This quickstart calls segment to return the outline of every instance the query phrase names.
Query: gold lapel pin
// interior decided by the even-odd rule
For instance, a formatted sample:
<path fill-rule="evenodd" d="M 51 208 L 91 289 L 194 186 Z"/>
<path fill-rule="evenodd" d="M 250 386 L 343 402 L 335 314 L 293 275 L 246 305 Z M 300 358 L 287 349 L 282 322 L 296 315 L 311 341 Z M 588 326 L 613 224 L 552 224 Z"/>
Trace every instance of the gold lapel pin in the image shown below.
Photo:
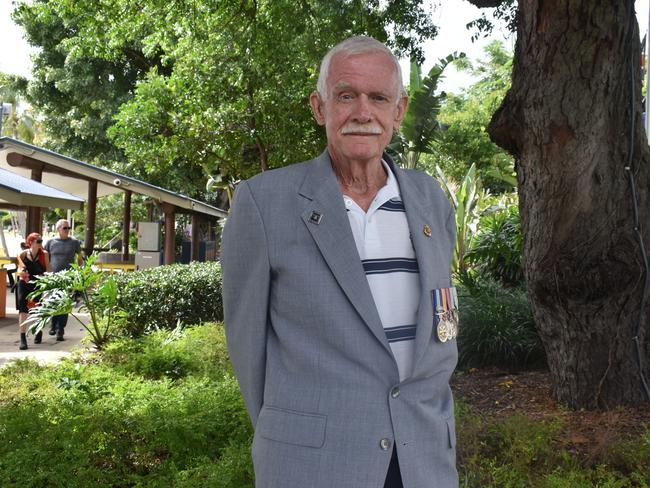
<path fill-rule="evenodd" d="M 424 236 L 431 237 L 432 233 L 431 229 L 428 224 L 424 224 L 423 229 Z"/>

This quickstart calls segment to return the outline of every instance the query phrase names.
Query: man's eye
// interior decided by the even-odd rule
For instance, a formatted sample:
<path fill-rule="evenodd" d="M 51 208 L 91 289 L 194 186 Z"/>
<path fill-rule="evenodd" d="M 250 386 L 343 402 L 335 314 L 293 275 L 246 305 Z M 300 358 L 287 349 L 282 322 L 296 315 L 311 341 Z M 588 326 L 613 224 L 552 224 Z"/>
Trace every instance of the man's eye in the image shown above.
<path fill-rule="evenodd" d="M 338 98 L 339 98 L 340 101 L 350 101 L 354 98 L 352 94 L 346 93 L 342 93 L 344 94 L 340 94 Z"/>

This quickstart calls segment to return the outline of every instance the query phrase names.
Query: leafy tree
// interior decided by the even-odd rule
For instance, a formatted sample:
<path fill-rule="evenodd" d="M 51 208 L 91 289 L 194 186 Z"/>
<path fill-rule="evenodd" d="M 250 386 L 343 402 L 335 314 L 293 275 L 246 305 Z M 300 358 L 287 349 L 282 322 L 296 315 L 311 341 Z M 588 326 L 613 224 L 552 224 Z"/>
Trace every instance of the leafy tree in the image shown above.
<path fill-rule="evenodd" d="M 105 131 L 112 123 L 112 116 L 131 95 L 138 75 L 147 71 L 152 62 L 135 50 L 119 59 L 104 59 L 97 56 L 83 55 L 72 41 L 77 35 L 88 35 L 82 28 L 93 16 L 93 10 L 84 10 L 89 2 L 83 2 L 35 0 L 18 4 L 12 15 L 15 21 L 25 29 L 27 41 L 40 48 L 33 58 L 32 79 L 29 84 L 26 98 L 42 115 L 43 126 L 48 136 L 46 143 L 50 148 L 80 159 L 93 161 L 109 167 L 116 161 L 123 159 L 123 153 L 107 139 Z M 92 22 L 102 22 L 100 16 Z"/>
<path fill-rule="evenodd" d="M 516 158 L 523 245 L 523 267 L 535 320 L 546 350 L 555 393 L 559 400 L 574 408 L 606 408 L 650 400 L 650 344 L 646 313 L 649 288 L 648 250 L 650 219 L 650 153 L 642 121 L 639 31 L 634 12 L 634 0 L 558 0 L 554 2 L 535 0 L 518 4 L 516 43 L 511 87 L 488 127 L 491 138 Z M 469 0 L 477 6 L 484 0 Z"/>
<path fill-rule="evenodd" d="M 474 5 L 481 8 L 493 8 L 492 14 L 492 18 L 503 22 L 508 30 L 514 32 L 516 28 L 517 0 L 468 0 Z M 467 29 L 475 29 L 472 39 L 475 40 L 482 36 L 486 37 L 490 35 L 494 28 L 494 21 L 487 18 L 486 14 L 482 14 L 479 18 L 474 20 L 467 24 Z"/>
<path fill-rule="evenodd" d="M 2 120 L 2 132 L 0 136 L 8 136 L 31 143 L 34 141 L 37 131 L 35 118 L 32 111 L 28 108 L 19 111 L 21 104 L 21 96 L 26 89 L 27 84 L 27 80 L 18 76 L 5 74 L 0 72 L 0 103 L 6 103 L 12 105 L 7 118 Z"/>
<path fill-rule="evenodd" d="M 32 103 L 48 110 L 45 124 L 61 150 L 86 159 L 94 159 L 133 176 L 195 195 L 204 187 L 208 175 L 228 181 L 310 157 L 324 148 L 324 133 L 313 124 L 306 100 L 315 85 L 318 62 L 327 49 L 348 35 L 367 33 L 391 44 L 399 53 L 422 58 L 419 44 L 437 33 L 429 15 L 417 0 L 333 0 L 328 2 L 275 0 L 171 0 L 163 3 L 156 0 L 95 2 L 91 0 L 37 0 L 20 4 L 13 17 L 25 27 L 29 41 L 42 48 L 35 61 L 34 82 L 29 91 Z"/>
<path fill-rule="evenodd" d="M 475 64 L 465 58 L 455 61 L 456 66 L 472 74 L 478 81 L 457 95 L 449 94 L 442 105 L 438 119 L 445 129 L 432 143 L 432 150 L 423 159 L 423 166 L 428 168 L 431 173 L 436 165 L 440 166 L 448 176 L 458 181 L 462 180 L 472 164 L 475 165 L 485 188 L 497 193 L 511 190 L 516 184 L 513 166 L 513 158 L 491 141 L 487 132 L 487 126 L 493 114 L 497 109 L 510 85 L 510 75 L 512 67 L 512 54 L 507 51 L 499 41 L 494 41 L 485 47 L 487 59 L 479 61 Z"/>

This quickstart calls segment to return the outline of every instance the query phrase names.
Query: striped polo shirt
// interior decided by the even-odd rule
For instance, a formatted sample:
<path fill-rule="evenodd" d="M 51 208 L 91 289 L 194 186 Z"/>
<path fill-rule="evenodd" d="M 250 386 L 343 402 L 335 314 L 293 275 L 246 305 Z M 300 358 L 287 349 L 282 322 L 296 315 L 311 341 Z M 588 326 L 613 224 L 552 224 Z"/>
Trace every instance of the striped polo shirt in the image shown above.
<path fill-rule="evenodd" d="M 386 185 L 379 190 L 367 212 L 357 205 L 351 197 L 343 195 L 351 228 L 376 307 L 399 370 L 400 381 L 410 376 L 412 372 L 420 285 L 418 264 L 412 244 L 404 207 L 396 179 L 388 165 L 382 161 L 388 176 Z"/>

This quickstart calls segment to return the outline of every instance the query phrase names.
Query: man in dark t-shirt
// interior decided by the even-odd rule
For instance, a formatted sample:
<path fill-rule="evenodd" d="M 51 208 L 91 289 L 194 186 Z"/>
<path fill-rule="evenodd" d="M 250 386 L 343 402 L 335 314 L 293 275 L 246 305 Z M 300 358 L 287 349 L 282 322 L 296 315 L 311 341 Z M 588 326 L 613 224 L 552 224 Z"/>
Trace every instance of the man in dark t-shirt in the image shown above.
<path fill-rule="evenodd" d="M 50 239 L 44 246 L 50 257 L 50 263 L 52 272 L 56 272 L 68 269 L 75 260 L 80 265 L 82 264 L 81 247 L 80 241 L 70 236 L 70 223 L 64 219 L 60 219 L 56 224 L 57 237 Z M 49 334 L 52 335 L 56 334 L 56 340 L 60 341 L 64 340 L 64 330 L 69 316 L 65 314 L 52 317 Z"/>

